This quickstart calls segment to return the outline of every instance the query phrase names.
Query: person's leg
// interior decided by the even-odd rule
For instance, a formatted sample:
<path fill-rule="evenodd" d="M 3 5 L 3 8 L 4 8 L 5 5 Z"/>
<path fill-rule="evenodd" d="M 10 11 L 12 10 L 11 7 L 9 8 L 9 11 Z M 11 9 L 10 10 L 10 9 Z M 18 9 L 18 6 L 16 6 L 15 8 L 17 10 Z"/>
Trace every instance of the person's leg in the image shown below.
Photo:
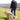
<path fill-rule="evenodd" d="M 14 18 L 17 18 L 16 13 L 15 14 L 16 9 L 14 9 Z"/>
<path fill-rule="evenodd" d="M 16 16 L 16 12 L 15 14 L 16 9 L 14 9 L 14 16 Z"/>
<path fill-rule="evenodd" d="M 11 13 L 13 13 L 13 8 L 11 8 Z"/>

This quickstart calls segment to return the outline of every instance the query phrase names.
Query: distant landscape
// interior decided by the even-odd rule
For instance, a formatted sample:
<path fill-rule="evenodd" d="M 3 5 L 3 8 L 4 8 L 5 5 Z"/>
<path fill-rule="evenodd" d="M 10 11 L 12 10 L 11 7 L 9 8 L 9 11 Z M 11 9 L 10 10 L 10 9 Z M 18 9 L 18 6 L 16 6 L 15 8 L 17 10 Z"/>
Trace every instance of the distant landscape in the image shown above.
<path fill-rule="evenodd" d="M 10 5 L 12 4 L 0 4 L 0 7 L 9 8 L 10 8 Z M 20 8 L 20 3 L 17 3 L 17 8 Z"/>

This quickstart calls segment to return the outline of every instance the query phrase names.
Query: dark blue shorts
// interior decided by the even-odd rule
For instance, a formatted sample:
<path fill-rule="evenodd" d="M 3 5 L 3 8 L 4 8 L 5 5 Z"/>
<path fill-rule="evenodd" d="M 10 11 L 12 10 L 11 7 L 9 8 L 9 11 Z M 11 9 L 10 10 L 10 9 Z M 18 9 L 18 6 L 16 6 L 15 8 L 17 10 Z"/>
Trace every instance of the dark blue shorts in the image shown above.
<path fill-rule="evenodd" d="M 10 9 L 13 11 L 13 8 Z"/>

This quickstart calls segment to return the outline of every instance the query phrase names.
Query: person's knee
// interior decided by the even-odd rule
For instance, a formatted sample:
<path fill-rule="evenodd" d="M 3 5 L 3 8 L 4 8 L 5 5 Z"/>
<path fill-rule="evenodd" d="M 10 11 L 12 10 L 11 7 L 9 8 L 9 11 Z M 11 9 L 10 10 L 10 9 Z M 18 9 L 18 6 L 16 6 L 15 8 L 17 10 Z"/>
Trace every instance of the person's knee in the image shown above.
<path fill-rule="evenodd" d="M 12 10 L 11 11 L 12 13 Z"/>

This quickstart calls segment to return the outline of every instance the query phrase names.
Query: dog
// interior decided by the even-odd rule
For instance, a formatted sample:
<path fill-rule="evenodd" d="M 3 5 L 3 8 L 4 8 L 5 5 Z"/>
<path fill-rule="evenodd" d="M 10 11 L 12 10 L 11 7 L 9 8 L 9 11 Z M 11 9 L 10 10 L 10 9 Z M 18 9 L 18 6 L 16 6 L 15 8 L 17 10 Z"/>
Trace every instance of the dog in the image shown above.
<path fill-rule="evenodd" d="M 5 13 L 7 16 L 7 18 L 11 18 L 11 20 L 13 20 L 13 16 L 14 16 L 11 12 L 5 11 Z"/>

